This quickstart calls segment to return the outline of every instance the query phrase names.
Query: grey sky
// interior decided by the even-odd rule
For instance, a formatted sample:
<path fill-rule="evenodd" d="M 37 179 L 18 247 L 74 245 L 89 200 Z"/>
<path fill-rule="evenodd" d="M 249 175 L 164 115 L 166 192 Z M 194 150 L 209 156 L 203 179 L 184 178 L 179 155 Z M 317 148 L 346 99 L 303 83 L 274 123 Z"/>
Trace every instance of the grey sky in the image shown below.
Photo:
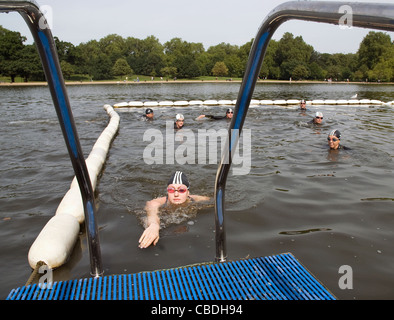
<path fill-rule="evenodd" d="M 200 0 L 196 1 L 176 0 L 81 0 L 38 0 L 37 3 L 50 9 L 47 14 L 52 22 L 52 31 L 60 40 L 70 42 L 75 45 L 95 39 L 97 40 L 109 34 L 117 34 L 125 38 L 130 36 L 144 40 L 147 36 L 154 35 L 163 44 L 173 38 L 178 37 L 186 41 L 203 43 L 205 48 L 223 42 L 235 45 L 242 45 L 254 38 L 263 20 L 270 11 L 287 0 Z M 285 32 L 291 32 L 295 36 L 301 35 L 305 42 L 313 46 L 316 51 L 323 53 L 355 53 L 364 36 L 371 30 L 362 28 L 342 29 L 338 26 L 319 23 L 299 21 L 290 21 L 283 24 L 276 32 L 273 39 L 279 40 Z M 0 25 L 10 30 L 19 32 L 28 38 L 27 43 L 32 43 L 32 37 L 23 19 L 16 13 L 2 14 L 0 16 Z M 393 3 L 394 0 L 378 0 L 383 3 Z M 394 32 L 387 32 L 393 40 Z M 369 2 L 363 0 L 357 2 Z"/>

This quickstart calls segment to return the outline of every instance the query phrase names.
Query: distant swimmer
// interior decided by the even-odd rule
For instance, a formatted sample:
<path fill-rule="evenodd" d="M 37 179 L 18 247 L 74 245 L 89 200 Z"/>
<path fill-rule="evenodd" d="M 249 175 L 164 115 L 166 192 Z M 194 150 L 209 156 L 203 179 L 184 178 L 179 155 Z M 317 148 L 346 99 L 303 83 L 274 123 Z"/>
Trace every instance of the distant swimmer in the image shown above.
<path fill-rule="evenodd" d="M 184 116 L 181 114 L 177 114 L 176 116 L 176 120 L 174 124 L 174 129 L 179 129 L 183 128 L 184 124 Z"/>
<path fill-rule="evenodd" d="M 323 116 L 322 112 L 316 112 L 315 117 L 307 123 L 310 124 L 318 125 L 322 124 Z"/>
<path fill-rule="evenodd" d="M 327 138 L 328 142 L 328 145 L 331 150 L 337 150 L 342 149 L 347 150 L 351 150 L 350 148 L 340 145 L 340 139 L 341 135 L 340 131 L 335 129 L 330 132 Z"/>
<path fill-rule="evenodd" d="M 193 202 L 201 202 L 210 200 L 210 197 L 195 195 L 191 195 L 189 191 L 190 184 L 186 175 L 180 171 L 175 171 L 167 183 L 167 197 L 160 197 L 146 202 L 145 208 L 147 215 L 147 219 L 146 228 L 139 240 L 139 248 L 148 248 L 151 244 L 156 245 L 159 239 L 160 221 L 160 209 L 166 207 L 167 209 L 174 210 L 180 207 L 185 206 Z"/>
<path fill-rule="evenodd" d="M 205 118 L 209 118 L 214 120 L 231 119 L 233 116 L 233 110 L 230 108 L 229 107 L 226 111 L 226 114 L 223 116 L 205 115 L 200 115 L 198 118 L 197 116 L 197 120 L 199 120 L 205 117 Z"/>
<path fill-rule="evenodd" d="M 300 102 L 300 109 L 302 110 L 306 110 L 306 103 L 304 99 L 303 98 Z"/>
<path fill-rule="evenodd" d="M 143 114 L 143 118 L 148 121 L 151 120 L 153 120 L 154 116 L 154 113 L 152 109 L 150 108 L 149 108 L 145 110 L 145 114 Z"/>

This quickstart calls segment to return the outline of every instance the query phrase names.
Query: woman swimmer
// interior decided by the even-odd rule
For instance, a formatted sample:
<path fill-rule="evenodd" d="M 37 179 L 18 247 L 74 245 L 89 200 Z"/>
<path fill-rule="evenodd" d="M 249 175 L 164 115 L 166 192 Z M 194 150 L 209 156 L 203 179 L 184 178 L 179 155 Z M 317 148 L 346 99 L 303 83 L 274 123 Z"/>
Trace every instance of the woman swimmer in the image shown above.
<path fill-rule="evenodd" d="M 164 206 L 176 208 L 186 205 L 191 202 L 196 202 L 207 201 L 211 198 L 205 196 L 193 195 L 189 194 L 189 182 L 185 174 L 180 171 L 176 171 L 169 180 L 167 186 L 167 196 L 154 199 L 147 202 L 145 208 L 147 215 L 147 226 L 139 240 L 139 248 L 146 248 L 152 244 L 155 246 L 159 239 L 160 222 L 159 209 Z"/>

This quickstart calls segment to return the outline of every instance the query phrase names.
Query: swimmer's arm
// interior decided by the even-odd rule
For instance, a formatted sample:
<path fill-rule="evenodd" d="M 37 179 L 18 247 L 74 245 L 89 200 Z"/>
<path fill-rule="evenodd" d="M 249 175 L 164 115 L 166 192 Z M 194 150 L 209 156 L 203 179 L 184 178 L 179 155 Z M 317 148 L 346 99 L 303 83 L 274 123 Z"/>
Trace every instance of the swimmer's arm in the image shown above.
<path fill-rule="evenodd" d="M 192 198 L 197 202 L 205 201 L 209 201 L 210 199 L 210 197 L 197 195 L 190 195 L 191 199 Z"/>
<path fill-rule="evenodd" d="M 159 209 L 165 202 L 167 198 L 163 197 L 162 198 L 158 198 L 147 202 L 145 208 L 147 215 L 147 227 L 144 231 L 139 240 L 139 248 L 146 248 L 152 244 L 152 242 L 155 246 L 159 239 L 160 222 L 159 213 Z"/>
<path fill-rule="evenodd" d="M 215 116 L 211 115 L 201 115 L 197 117 L 196 120 L 199 120 L 205 117 L 206 118 L 215 119 Z"/>

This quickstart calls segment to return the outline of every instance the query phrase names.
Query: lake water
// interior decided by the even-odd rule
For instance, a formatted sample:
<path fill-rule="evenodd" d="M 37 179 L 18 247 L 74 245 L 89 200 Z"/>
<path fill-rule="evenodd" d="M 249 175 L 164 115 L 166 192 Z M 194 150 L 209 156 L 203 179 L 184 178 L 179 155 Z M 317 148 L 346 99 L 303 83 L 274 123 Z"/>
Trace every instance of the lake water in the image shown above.
<path fill-rule="evenodd" d="M 392 217 L 394 210 L 394 170 L 392 142 L 394 138 L 394 108 L 386 106 L 310 106 L 306 114 L 300 113 L 297 107 L 263 106 L 250 106 L 244 128 L 250 131 L 251 141 L 250 170 L 247 175 L 229 175 L 226 188 L 226 218 L 227 252 L 229 260 L 291 252 L 339 299 L 394 299 L 394 222 Z M 192 193 L 213 196 L 217 163 L 199 162 L 182 164 L 157 163 L 149 165 L 143 155 L 150 142 L 142 139 L 147 130 L 166 131 L 166 122 L 172 122 L 177 112 L 185 116 L 186 128 L 197 135 L 198 130 L 227 129 L 229 122 L 194 119 L 202 113 L 223 114 L 227 106 L 154 107 L 156 119 L 152 122 L 140 121 L 144 108 L 116 109 L 121 119 L 119 131 L 113 142 L 97 188 L 98 221 L 104 271 L 106 275 L 119 274 L 161 269 L 211 261 L 215 260 L 214 202 L 164 226 L 157 246 L 142 250 L 138 248 L 138 240 L 143 230 L 141 219 L 146 200 L 165 195 L 166 182 L 173 171 L 180 169 L 188 175 Z M 1 255 L 0 298 L 5 298 L 11 289 L 24 285 L 32 272 L 26 257 L 30 247 L 41 230 L 54 214 L 74 175 L 51 98 L 47 87 L 0 87 L 0 105 L 2 120 L 0 131 L 0 227 Z M 102 105 L 134 100 L 138 101 L 236 99 L 240 83 L 205 83 L 190 84 L 176 83 L 154 84 L 84 85 L 67 87 L 84 155 L 88 156 L 97 138 L 109 122 Z M 394 100 L 394 86 L 381 84 L 336 84 L 258 83 L 252 99 L 348 99 L 357 92 L 359 99 L 376 99 L 386 102 Z M 90 277 L 90 267 L 85 234 L 83 229 L 75 249 L 68 263 L 54 272 L 54 281 Z M 326 137 L 333 128 L 342 131 L 341 143 L 352 149 L 329 153 Z M 351 266 L 353 289 L 341 289 L 339 268 L 344 265 Z M 316 127 L 306 124 L 317 110 L 324 113 L 323 125 Z"/>

